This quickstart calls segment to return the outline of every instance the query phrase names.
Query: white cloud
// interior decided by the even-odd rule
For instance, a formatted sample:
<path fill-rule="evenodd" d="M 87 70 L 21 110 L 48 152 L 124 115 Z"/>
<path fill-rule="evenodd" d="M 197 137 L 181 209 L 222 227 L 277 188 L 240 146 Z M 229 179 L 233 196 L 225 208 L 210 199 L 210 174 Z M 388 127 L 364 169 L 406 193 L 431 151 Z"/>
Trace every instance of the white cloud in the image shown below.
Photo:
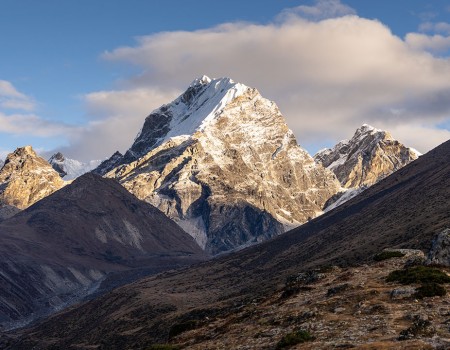
<path fill-rule="evenodd" d="M 420 24 L 419 29 L 422 32 L 428 32 L 441 33 L 449 35 L 450 33 L 450 23 L 444 22 L 425 22 Z"/>
<path fill-rule="evenodd" d="M 137 133 L 143 125 L 145 118 L 152 110 L 157 108 L 163 104 L 169 102 L 177 96 L 180 91 L 169 90 L 165 91 L 155 88 L 137 88 L 129 90 L 101 91 L 92 93 L 85 96 L 86 107 L 88 112 L 94 119 L 79 132 L 72 135 L 71 142 L 71 146 L 62 150 L 67 156 L 82 160 L 103 159 L 118 150 L 122 152 L 129 148 Z"/>
<path fill-rule="evenodd" d="M 425 51 L 435 52 L 436 53 L 449 51 L 450 47 L 450 36 L 444 36 L 436 34 L 431 36 L 423 34 L 417 33 L 408 33 L 405 38 L 408 45 L 412 48 L 416 50 Z"/>
<path fill-rule="evenodd" d="M 5 97 L 25 98 L 26 98 L 26 96 L 18 91 L 17 90 L 13 85 L 13 84 L 9 82 L 4 80 L 0 80 L 0 96 Z"/>
<path fill-rule="evenodd" d="M 389 124 L 390 131 L 394 138 L 401 140 L 405 144 L 409 146 L 414 145 L 414 149 L 415 148 L 419 150 L 426 150 L 430 149 L 430 144 L 429 140 L 432 140 L 434 147 L 450 139 L 450 131 L 443 129 L 437 129 L 431 126 L 424 126 L 419 124 L 415 124 L 393 125 L 395 126 Z"/>
<path fill-rule="evenodd" d="M 8 115 L 0 112 L 0 132 L 16 135 L 29 135 L 41 137 L 49 137 L 66 134 L 67 135 L 74 133 L 78 128 L 62 123 L 45 120 L 34 114 L 12 114 Z"/>
<path fill-rule="evenodd" d="M 356 11 L 352 8 L 342 3 L 338 0 L 316 0 L 314 6 L 301 5 L 294 8 L 290 8 L 283 11 L 281 13 L 278 17 L 278 20 L 285 21 L 290 19 L 294 19 L 300 17 L 310 20 L 316 21 L 325 19 L 330 18 L 334 18 L 349 15 L 355 15 Z"/>
<path fill-rule="evenodd" d="M 204 74 L 214 77 L 227 76 L 260 90 L 263 96 L 276 101 L 301 145 L 318 147 L 324 140 L 338 140 L 350 137 L 358 126 L 367 123 L 390 131 L 404 143 L 425 152 L 450 137 L 449 131 L 436 127 L 450 121 L 450 60 L 430 55 L 430 48 L 420 42 L 425 34 L 411 33 L 404 40 L 392 34 L 390 30 L 380 22 L 354 16 L 354 10 L 337 1 L 316 1 L 314 6 L 301 6 L 286 10 L 272 23 L 265 25 L 246 23 L 227 23 L 201 30 L 165 32 L 138 38 L 135 46 L 118 48 L 102 55 L 105 60 L 126 62 L 140 67 L 141 73 L 128 79 L 120 90 L 100 91 L 87 94 L 84 99 L 90 120 L 83 128 L 73 128 L 62 125 L 53 126 L 54 132 L 66 133 L 70 140 L 70 147 L 61 150 L 71 157 L 84 160 L 105 158 L 117 150 L 122 152 L 128 148 L 150 112 L 161 105 L 169 102 L 188 86 L 193 79 Z"/>
<path fill-rule="evenodd" d="M 301 144 L 319 144 L 321 139 L 339 139 L 349 137 L 359 125 L 365 122 L 389 129 L 396 128 L 400 125 L 407 125 L 412 130 L 427 130 L 428 139 L 424 140 L 418 135 L 410 145 L 424 152 L 441 142 L 443 133 L 434 126 L 450 117 L 450 108 L 447 96 L 450 90 L 450 63 L 448 59 L 435 58 L 419 45 L 414 45 L 414 36 L 408 35 L 405 41 L 392 34 L 388 27 L 377 21 L 350 16 L 328 19 L 316 22 L 290 16 L 289 20 L 265 25 L 242 23 L 229 23 L 202 30 L 169 32 L 140 37 L 135 47 L 121 47 L 102 55 L 106 60 L 127 62 L 142 67 L 142 74 L 129 80 L 129 84 L 135 88 L 154 89 L 184 88 L 196 77 L 204 74 L 214 77 L 229 76 L 252 87 L 257 87 L 264 96 L 276 101 Z M 113 102 L 104 101 L 107 106 Z"/>
<path fill-rule="evenodd" d="M 15 88 L 11 82 L 4 80 L 0 80 L 0 110 L 3 109 L 29 111 L 35 110 L 35 103 L 32 98 L 20 92 Z"/>
<path fill-rule="evenodd" d="M 35 113 L 36 105 L 34 99 L 17 90 L 12 83 L 5 80 L 0 80 L 0 133 L 7 136 L 18 136 L 48 138 L 63 136 L 69 138 L 80 132 L 81 128 L 76 126 L 70 125 L 62 122 L 49 120 L 41 117 Z M 6 151 L 0 149 L 0 157 L 2 157 Z"/>

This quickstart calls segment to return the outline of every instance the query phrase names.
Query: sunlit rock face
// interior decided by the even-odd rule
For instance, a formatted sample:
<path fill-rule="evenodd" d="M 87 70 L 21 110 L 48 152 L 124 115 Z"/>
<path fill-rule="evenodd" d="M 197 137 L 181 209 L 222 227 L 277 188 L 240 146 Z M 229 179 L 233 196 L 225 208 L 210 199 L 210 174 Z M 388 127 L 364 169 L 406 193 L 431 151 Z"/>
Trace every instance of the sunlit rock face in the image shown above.
<path fill-rule="evenodd" d="M 0 203 L 4 205 L 10 205 L 20 209 L 24 209 L 61 188 L 66 184 L 59 175 L 46 160 L 37 155 L 30 145 L 17 149 L 6 158 L 5 163 L 0 172 Z"/>
<path fill-rule="evenodd" d="M 388 132 L 376 129 L 366 124 L 357 129 L 353 137 L 349 140 L 345 140 L 340 142 L 333 148 L 320 151 L 314 156 L 316 162 L 333 171 L 341 183 L 343 187 L 348 188 L 368 187 L 384 178 L 408 164 L 419 157 L 420 153 L 413 149 L 405 146 L 401 143 L 393 138 Z"/>
<path fill-rule="evenodd" d="M 172 102 L 152 112 L 146 119 L 142 129 L 132 146 L 121 159 L 122 164 L 106 171 L 106 176 L 118 179 L 122 185 L 139 198 L 150 202 L 175 221 L 196 239 L 200 246 L 214 254 L 270 238 L 302 223 L 318 215 L 327 199 L 339 190 L 340 185 L 332 172 L 315 163 L 311 156 L 300 147 L 275 103 L 262 97 L 257 90 L 226 78 L 211 80 L 206 76 L 194 81 L 185 92 Z"/>

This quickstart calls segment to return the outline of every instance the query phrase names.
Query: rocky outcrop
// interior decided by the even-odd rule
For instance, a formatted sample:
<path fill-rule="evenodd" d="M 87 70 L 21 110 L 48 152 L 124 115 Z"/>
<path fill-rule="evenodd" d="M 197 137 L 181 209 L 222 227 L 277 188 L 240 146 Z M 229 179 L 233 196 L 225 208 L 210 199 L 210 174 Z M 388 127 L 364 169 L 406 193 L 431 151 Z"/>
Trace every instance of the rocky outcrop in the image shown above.
<path fill-rule="evenodd" d="M 64 168 L 64 164 L 65 158 L 63 154 L 59 152 L 57 152 L 57 153 L 50 157 L 50 159 L 48 161 L 52 168 L 60 174 L 61 178 L 64 178 L 67 174 L 67 173 Z"/>
<path fill-rule="evenodd" d="M 203 76 L 191 84 L 187 91 L 171 103 L 154 111 L 146 118 L 143 128 L 121 161 L 125 163 L 109 171 L 105 176 L 115 178 L 132 193 L 156 206 L 193 236 L 202 247 L 214 254 L 277 235 L 318 215 L 327 199 L 339 190 L 340 186 L 334 175 L 313 160 L 298 144 L 275 103 L 263 98 L 256 89 L 237 83 L 227 78 L 212 80 Z"/>
<path fill-rule="evenodd" d="M 17 149 L 12 153 L 8 155 L 4 165 L 0 171 L 0 204 L 14 206 L 20 209 L 24 209 L 61 188 L 65 185 L 59 174 L 53 169 L 47 161 L 37 155 L 30 145 Z"/>
<path fill-rule="evenodd" d="M 411 148 L 408 148 L 393 138 L 388 132 L 376 129 L 366 124 L 357 129 L 352 139 L 339 142 L 334 148 L 320 151 L 314 156 L 315 161 L 334 172 L 344 188 L 360 188 L 364 186 L 370 186 L 384 178 L 416 159 L 421 154 Z"/>
<path fill-rule="evenodd" d="M 116 167 L 122 164 L 123 164 L 123 156 L 120 152 L 116 151 L 111 157 L 107 159 L 102 162 L 94 169 L 91 171 L 94 173 L 102 176 Z"/>
<path fill-rule="evenodd" d="M 439 265 L 450 266 L 450 229 L 447 228 L 435 236 L 432 242 L 432 245 L 428 255 L 426 263 L 429 264 L 434 264 Z"/>

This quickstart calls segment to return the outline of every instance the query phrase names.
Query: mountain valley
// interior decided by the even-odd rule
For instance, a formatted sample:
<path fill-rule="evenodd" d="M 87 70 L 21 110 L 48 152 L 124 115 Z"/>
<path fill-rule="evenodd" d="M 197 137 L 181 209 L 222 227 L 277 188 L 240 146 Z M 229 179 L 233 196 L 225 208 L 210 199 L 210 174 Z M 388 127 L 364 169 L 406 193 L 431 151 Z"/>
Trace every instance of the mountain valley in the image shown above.
<path fill-rule="evenodd" d="M 423 155 L 394 139 L 389 133 L 364 124 L 357 129 L 353 137 L 311 157 L 296 140 L 275 103 L 262 97 L 257 90 L 227 78 L 213 79 L 204 76 L 193 81 L 185 92 L 173 101 L 151 112 L 128 151 L 114 153 L 108 160 L 83 163 L 57 152 L 46 162 L 29 145 L 9 154 L 0 170 L 0 279 L 4 287 L 0 292 L 0 349 L 158 349 L 159 343 L 164 348 L 221 349 L 226 348 L 271 349 L 302 331 L 312 335 L 301 349 L 329 349 L 337 341 L 341 347 L 419 349 L 447 347 L 447 326 L 442 325 L 450 314 L 445 297 L 415 301 L 416 286 L 410 287 L 408 296 L 391 299 L 390 292 L 403 287 L 385 281 L 389 273 L 408 264 L 409 258 L 429 252 L 435 235 L 450 226 L 449 210 L 450 196 L 450 141 Z M 372 259 L 384 249 L 407 249 L 405 257 L 377 263 Z M 400 340 L 401 331 L 425 322 L 433 331 Z M 291 283 L 293 278 L 320 274 L 320 278 L 306 283 Z M 337 287 L 336 296 L 328 293 Z"/>
<path fill-rule="evenodd" d="M 39 344 L 40 348 L 89 348 L 102 346 L 109 349 L 134 348 L 151 348 L 152 344 L 172 342 L 170 331 L 174 325 L 200 321 L 200 328 L 210 324 L 212 328 L 230 317 L 229 329 L 240 322 L 233 316 L 257 306 L 262 302 L 264 307 L 269 307 L 273 296 L 281 292 L 290 277 L 325 265 L 336 265 L 342 268 L 357 266 L 374 274 L 367 290 L 357 287 L 365 277 L 361 275 L 359 280 L 352 279 L 358 270 L 343 270 L 350 275 L 349 284 L 357 283 L 349 291 L 360 291 L 366 300 L 383 304 L 387 302 L 383 295 L 398 286 L 379 284 L 389 271 L 382 272 L 376 265 L 369 270 L 361 264 L 370 264 L 374 256 L 386 248 L 403 248 L 429 250 L 434 236 L 450 225 L 448 214 L 450 199 L 450 142 L 446 142 L 363 192 L 349 201 L 302 226 L 261 244 L 183 270 L 163 273 L 117 289 L 106 295 L 50 318 L 46 321 L 9 339 L 12 349 L 26 349 Z M 385 326 L 392 332 L 382 339 L 378 336 L 366 340 L 357 331 L 351 338 L 341 335 L 343 342 L 353 341 L 368 348 L 377 348 L 375 341 L 389 342 L 379 346 L 386 348 L 393 344 L 403 346 L 398 339 L 398 331 L 413 324 L 413 320 L 408 321 L 407 314 L 420 313 L 430 300 L 426 298 L 424 303 L 410 306 L 402 315 L 398 314 L 399 320 Z M 332 299 L 330 303 L 320 297 L 313 301 L 312 307 L 332 309 L 343 307 L 340 312 L 345 315 L 358 306 L 350 299 Z M 294 300 L 303 300 L 311 294 L 302 294 L 301 290 L 288 307 L 291 316 L 304 312 L 317 312 Z M 188 338 L 194 332 L 173 339 L 173 343 L 193 342 L 193 347 L 209 339 L 200 337 Z M 275 330 L 264 342 L 269 345 L 279 341 L 284 335 Z M 333 332 L 342 331 L 342 321 L 324 325 Z M 437 318 L 445 317 L 447 311 L 432 307 Z M 424 343 L 412 339 L 407 345 L 419 349 Z M 336 275 L 330 275 L 328 289 L 334 286 L 333 279 L 342 279 L 337 271 Z M 375 315 L 398 307 L 394 304 L 385 309 L 373 310 Z M 380 291 L 373 298 L 365 294 L 372 288 Z M 327 293 L 322 289 L 316 289 L 312 295 Z M 317 340 L 326 342 L 328 338 L 324 335 Z M 287 322 L 297 322 L 280 319 L 281 325 Z M 221 333 L 217 333 L 219 349 Z M 432 336 L 425 336 L 429 345 Z M 292 326 L 286 326 L 285 332 L 289 332 Z M 440 305 L 447 305 L 445 297 Z M 251 339 L 249 344 L 259 344 Z M 358 324 L 350 328 L 358 330 Z"/>

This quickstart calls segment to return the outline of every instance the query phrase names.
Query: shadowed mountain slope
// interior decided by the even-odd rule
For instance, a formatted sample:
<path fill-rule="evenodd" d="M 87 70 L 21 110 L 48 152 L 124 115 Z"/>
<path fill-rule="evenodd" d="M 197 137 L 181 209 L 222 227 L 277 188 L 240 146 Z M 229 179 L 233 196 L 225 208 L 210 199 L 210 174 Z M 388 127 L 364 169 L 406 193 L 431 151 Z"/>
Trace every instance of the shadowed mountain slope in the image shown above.
<path fill-rule="evenodd" d="M 170 328 L 175 324 L 184 324 L 188 321 L 217 317 L 272 292 L 284 284 L 287 277 L 300 271 L 324 264 L 354 265 L 363 263 L 386 247 L 396 247 L 429 249 L 432 236 L 450 224 L 450 142 L 446 142 L 334 210 L 270 241 L 184 270 L 154 276 L 117 289 L 109 294 L 53 317 L 32 329 L 24 331 L 21 339 L 11 340 L 12 349 L 26 349 L 38 344 L 39 349 L 58 347 L 83 349 L 99 346 L 110 349 L 141 348 L 168 340 Z"/>
<path fill-rule="evenodd" d="M 138 268 L 147 270 L 133 273 L 154 273 L 166 269 L 185 265 L 205 258 L 204 254 L 192 238 L 157 209 L 152 206 L 137 199 L 115 181 L 91 174 L 86 174 L 67 186 L 42 200 L 15 216 L 0 223 L 0 279 L 2 287 L 0 291 L 0 321 L 3 328 L 15 327 L 39 316 L 62 308 L 93 292 L 105 278 L 111 287 L 119 281 L 112 281 L 111 272 L 124 274 L 123 278 L 132 278 L 129 272 Z"/>

